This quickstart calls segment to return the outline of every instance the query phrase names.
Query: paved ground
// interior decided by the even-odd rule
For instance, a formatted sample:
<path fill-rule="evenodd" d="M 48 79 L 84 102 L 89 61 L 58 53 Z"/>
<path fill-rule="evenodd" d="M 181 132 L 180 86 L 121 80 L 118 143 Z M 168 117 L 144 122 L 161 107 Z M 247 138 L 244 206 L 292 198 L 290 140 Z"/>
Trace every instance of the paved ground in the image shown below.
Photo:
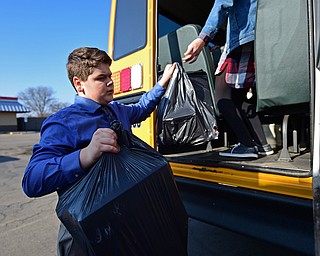
<path fill-rule="evenodd" d="M 0 134 L 0 249 L 0 255 L 7 256 L 52 256 L 56 255 L 56 238 L 59 222 L 55 214 L 55 209 L 57 198 L 55 193 L 41 198 L 33 199 L 27 198 L 24 194 L 21 188 L 21 181 L 24 170 L 30 157 L 32 145 L 38 141 L 39 137 L 38 133 L 16 133 L 12 134 Z M 188 243 L 189 256 L 207 256 L 211 255 L 220 256 L 251 256 L 259 255 L 263 256 L 286 255 L 297 255 L 282 248 L 274 247 L 268 244 L 256 241 L 191 219 L 189 222 L 189 245 Z"/>
<path fill-rule="evenodd" d="M 56 249 L 55 240 L 59 222 L 55 215 L 56 194 L 54 194 L 41 198 L 33 199 L 27 198 L 24 194 L 21 188 L 21 181 L 24 169 L 29 159 L 31 151 L 31 147 L 39 138 L 39 133 L 29 133 L 25 134 L 0 134 L 0 232 L 1 250 L 0 254 L 13 256 L 20 255 L 55 255 Z"/>

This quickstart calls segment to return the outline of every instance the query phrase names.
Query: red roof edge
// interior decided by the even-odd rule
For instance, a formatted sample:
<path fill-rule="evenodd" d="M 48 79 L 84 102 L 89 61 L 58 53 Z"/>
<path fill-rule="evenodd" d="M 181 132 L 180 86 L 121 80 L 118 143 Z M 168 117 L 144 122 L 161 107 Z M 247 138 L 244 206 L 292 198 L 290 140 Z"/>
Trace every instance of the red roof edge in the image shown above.
<path fill-rule="evenodd" d="M 17 102 L 18 98 L 16 97 L 10 97 L 0 96 L 0 100 L 16 100 Z"/>

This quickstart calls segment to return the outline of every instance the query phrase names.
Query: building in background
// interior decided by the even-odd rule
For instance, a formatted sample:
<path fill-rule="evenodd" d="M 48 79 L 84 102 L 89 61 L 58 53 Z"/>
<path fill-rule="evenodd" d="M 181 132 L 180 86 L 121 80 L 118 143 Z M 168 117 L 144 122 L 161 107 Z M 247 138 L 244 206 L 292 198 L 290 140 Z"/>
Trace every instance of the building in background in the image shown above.
<path fill-rule="evenodd" d="M 26 113 L 30 112 L 29 110 L 20 103 L 18 102 L 18 98 L 16 97 L 8 97 L 0 96 L 0 131 L 17 131 L 18 129 L 17 113 Z"/>

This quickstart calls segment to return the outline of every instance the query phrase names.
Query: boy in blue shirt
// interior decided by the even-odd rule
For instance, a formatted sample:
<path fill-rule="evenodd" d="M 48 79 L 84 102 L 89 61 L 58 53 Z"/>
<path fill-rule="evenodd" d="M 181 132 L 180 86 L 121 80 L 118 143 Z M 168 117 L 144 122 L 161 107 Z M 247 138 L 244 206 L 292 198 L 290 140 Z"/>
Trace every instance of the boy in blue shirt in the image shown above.
<path fill-rule="evenodd" d="M 110 122 L 115 119 L 119 120 L 125 129 L 131 132 L 131 125 L 145 120 L 153 111 L 159 102 L 172 75 L 176 64 L 166 66 L 163 76 L 150 91 L 144 94 L 136 104 L 124 105 L 113 100 L 114 87 L 111 75 L 110 66 L 112 61 L 105 51 L 95 48 L 83 47 L 74 50 L 68 57 L 67 69 L 69 79 L 77 93 L 74 104 L 59 111 L 47 118 L 42 124 L 40 142 L 34 146 L 32 156 L 23 176 L 22 185 L 24 192 L 30 197 L 39 197 L 56 191 L 59 193 L 67 188 L 83 177 L 104 152 L 118 153 L 120 148 L 117 142 L 117 135 L 110 127 Z M 59 255 L 72 255 L 71 251 L 81 256 L 76 246 L 72 244 L 72 239 L 63 226 L 60 232 L 60 240 L 65 240 L 69 245 L 59 247 Z"/>

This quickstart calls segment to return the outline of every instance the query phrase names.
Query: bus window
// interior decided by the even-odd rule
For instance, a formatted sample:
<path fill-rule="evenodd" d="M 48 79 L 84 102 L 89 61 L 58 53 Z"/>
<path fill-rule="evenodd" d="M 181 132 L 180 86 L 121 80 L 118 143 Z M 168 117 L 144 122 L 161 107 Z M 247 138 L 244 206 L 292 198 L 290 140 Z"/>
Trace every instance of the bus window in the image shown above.
<path fill-rule="evenodd" d="M 117 3 L 116 13 L 114 42 L 114 46 L 113 59 L 116 60 L 139 50 L 145 47 L 147 40 L 147 14 L 146 12 L 147 0 L 118 0 Z"/>
<path fill-rule="evenodd" d="M 169 19 L 164 16 L 159 14 L 158 19 L 158 37 L 161 37 L 181 27 L 180 25 Z"/>

